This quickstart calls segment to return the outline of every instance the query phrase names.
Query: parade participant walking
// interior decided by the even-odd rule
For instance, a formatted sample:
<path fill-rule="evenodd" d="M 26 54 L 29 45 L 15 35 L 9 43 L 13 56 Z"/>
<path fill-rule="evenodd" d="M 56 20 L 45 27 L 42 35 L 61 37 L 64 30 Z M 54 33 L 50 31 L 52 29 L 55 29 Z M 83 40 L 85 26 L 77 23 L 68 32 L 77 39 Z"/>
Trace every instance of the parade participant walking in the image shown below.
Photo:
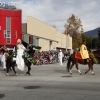
<path fill-rule="evenodd" d="M 26 49 L 21 42 L 21 40 L 19 38 L 17 41 L 17 52 L 16 63 L 18 68 L 22 71 L 24 70 L 24 65 L 25 67 L 24 63 L 24 59 L 22 57 L 24 50 Z"/>
<path fill-rule="evenodd" d="M 87 60 L 89 60 L 89 56 L 86 44 L 86 41 L 84 41 L 81 46 L 80 49 L 80 53 L 82 57 L 83 60 L 84 58 L 84 64 L 87 64 Z"/>
<path fill-rule="evenodd" d="M 59 50 L 58 57 L 60 64 L 61 66 L 62 64 L 62 59 L 63 55 L 61 50 Z"/>
<path fill-rule="evenodd" d="M 5 53 L 7 50 L 6 44 L 4 44 L 1 48 L 1 57 L 2 55 L 1 61 L 3 68 L 3 70 L 6 70 L 6 64 L 5 59 L 6 61 L 5 54 Z"/>

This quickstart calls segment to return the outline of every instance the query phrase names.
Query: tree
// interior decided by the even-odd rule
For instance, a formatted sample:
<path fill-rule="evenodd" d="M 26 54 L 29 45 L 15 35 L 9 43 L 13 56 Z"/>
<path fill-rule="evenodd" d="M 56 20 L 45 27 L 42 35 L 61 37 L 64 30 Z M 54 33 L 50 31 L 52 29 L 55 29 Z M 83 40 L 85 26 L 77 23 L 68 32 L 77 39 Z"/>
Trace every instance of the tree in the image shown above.
<path fill-rule="evenodd" d="M 82 42 L 81 34 L 84 33 L 83 30 L 81 22 L 81 20 L 73 14 L 72 14 L 70 18 L 69 16 L 69 20 L 68 18 L 66 25 L 65 23 L 66 30 L 66 34 L 70 34 L 68 35 L 72 36 L 72 44 L 73 48 L 72 46 L 73 50 L 75 48 L 79 48 Z"/>
<path fill-rule="evenodd" d="M 98 39 L 96 43 L 97 48 L 100 48 L 100 28 L 98 31 Z"/>
<path fill-rule="evenodd" d="M 98 31 L 98 36 L 100 41 L 100 28 Z"/>
<path fill-rule="evenodd" d="M 82 39 L 79 33 L 74 33 L 72 36 L 72 47 L 75 48 L 79 48 L 82 42 Z"/>
<path fill-rule="evenodd" d="M 81 34 L 82 41 L 86 41 L 87 43 L 88 48 L 91 48 L 92 44 L 91 45 L 92 41 L 92 37 L 89 36 L 84 33 Z"/>

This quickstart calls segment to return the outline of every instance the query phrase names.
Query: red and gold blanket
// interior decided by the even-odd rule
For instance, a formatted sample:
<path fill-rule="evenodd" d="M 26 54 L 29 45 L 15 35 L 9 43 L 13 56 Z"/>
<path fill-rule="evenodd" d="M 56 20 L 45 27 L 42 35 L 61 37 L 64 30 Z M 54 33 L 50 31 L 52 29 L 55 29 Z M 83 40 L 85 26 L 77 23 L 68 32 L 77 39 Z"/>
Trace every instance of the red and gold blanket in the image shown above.
<path fill-rule="evenodd" d="M 82 57 L 80 53 L 78 52 L 76 52 L 75 57 L 76 58 L 82 59 Z"/>

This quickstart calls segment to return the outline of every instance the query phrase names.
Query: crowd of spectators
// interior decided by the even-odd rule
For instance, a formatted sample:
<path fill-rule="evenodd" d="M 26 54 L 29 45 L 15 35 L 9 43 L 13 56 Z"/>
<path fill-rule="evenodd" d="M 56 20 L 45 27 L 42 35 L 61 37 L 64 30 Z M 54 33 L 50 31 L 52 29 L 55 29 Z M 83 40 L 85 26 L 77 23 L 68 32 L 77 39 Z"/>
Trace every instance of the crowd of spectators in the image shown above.
<path fill-rule="evenodd" d="M 41 51 L 43 52 L 36 52 L 35 51 L 34 56 L 36 59 L 36 63 L 37 61 L 36 65 L 40 65 L 49 64 L 56 63 L 58 60 L 58 52 L 53 52 L 47 51 L 49 52 L 45 51 Z"/>
<path fill-rule="evenodd" d="M 49 64 L 58 63 L 59 62 L 58 55 L 58 51 L 44 51 L 40 52 L 38 51 L 34 53 L 34 57 L 36 58 L 36 63 L 37 61 L 36 65 L 42 65 Z M 65 52 L 63 52 L 63 56 L 62 60 L 64 63 L 65 59 L 66 61 L 69 54 Z"/>

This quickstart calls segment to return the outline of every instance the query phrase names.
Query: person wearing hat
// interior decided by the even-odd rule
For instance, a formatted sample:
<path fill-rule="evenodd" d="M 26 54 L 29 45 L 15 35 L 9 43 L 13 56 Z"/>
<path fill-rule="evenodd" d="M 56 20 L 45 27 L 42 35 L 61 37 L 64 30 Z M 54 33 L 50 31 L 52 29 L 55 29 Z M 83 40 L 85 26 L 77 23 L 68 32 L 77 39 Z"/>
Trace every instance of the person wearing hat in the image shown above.
<path fill-rule="evenodd" d="M 1 52 L 4 54 L 7 48 L 5 43 L 1 48 Z"/>
<path fill-rule="evenodd" d="M 19 38 L 17 41 L 17 50 L 16 63 L 18 68 L 23 71 L 24 69 L 24 58 L 23 60 L 22 56 L 24 52 L 25 49 L 26 51 L 26 49 L 21 42 L 21 40 Z"/>
<path fill-rule="evenodd" d="M 62 60 L 63 54 L 60 48 L 58 55 L 58 57 L 60 64 L 61 66 L 62 64 Z"/>
<path fill-rule="evenodd" d="M 83 60 L 84 58 L 84 65 L 87 64 L 87 59 L 89 62 L 89 55 L 86 44 L 86 40 L 85 42 L 84 40 L 80 48 L 80 53 L 82 57 Z"/>

